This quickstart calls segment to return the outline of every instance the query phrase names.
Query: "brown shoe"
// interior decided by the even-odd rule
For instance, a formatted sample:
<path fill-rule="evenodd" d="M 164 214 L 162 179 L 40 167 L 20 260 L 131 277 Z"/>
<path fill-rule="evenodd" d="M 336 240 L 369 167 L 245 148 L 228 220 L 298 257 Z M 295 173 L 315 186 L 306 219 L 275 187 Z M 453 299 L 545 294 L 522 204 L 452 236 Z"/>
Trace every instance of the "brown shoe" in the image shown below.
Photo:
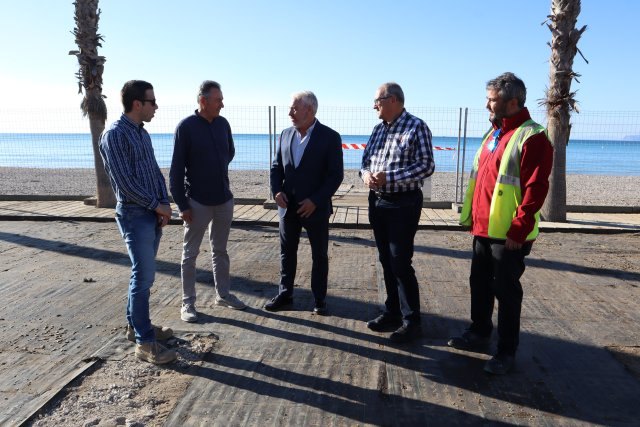
<path fill-rule="evenodd" d="M 136 345 L 135 354 L 137 358 L 154 364 L 164 364 L 172 362 L 177 359 L 177 355 L 176 350 L 168 349 L 160 344 L 156 341 Z"/>
<path fill-rule="evenodd" d="M 173 336 L 173 330 L 168 327 L 158 326 L 152 325 L 155 335 L 156 340 L 161 341 L 165 341 Z M 136 343 L 134 329 L 129 325 L 127 325 L 126 332 L 126 338 L 130 341 Z"/>

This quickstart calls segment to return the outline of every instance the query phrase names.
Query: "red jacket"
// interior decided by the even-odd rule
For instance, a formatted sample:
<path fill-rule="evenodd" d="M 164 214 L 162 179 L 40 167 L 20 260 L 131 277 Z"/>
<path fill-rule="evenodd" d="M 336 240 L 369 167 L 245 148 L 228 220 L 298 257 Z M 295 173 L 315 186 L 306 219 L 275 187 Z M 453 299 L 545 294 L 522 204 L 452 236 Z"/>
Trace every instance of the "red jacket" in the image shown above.
<path fill-rule="evenodd" d="M 519 243 L 524 243 L 528 234 L 532 231 L 535 223 L 534 215 L 541 209 L 547 194 L 549 186 L 548 178 L 551 172 L 553 157 L 553 148 L 545 133 L 540 133 L 530 137 L 523 145 L 520 166 L 520 182 L 522 193 L 522 203 L 517 209 L 516 215 L 506 236 Z M 498 139 L 498 147 L 492 152 L 485 147 L 480 155 L 477 180 L 472 203 L 472 234 L 476 236 L 488 237 L 489 211 L 503 153 L 511 137 L 520 125 L 531 118 L 527 108 L 524 108 L 512 117 L 503 119 L 501 130 Z"/>

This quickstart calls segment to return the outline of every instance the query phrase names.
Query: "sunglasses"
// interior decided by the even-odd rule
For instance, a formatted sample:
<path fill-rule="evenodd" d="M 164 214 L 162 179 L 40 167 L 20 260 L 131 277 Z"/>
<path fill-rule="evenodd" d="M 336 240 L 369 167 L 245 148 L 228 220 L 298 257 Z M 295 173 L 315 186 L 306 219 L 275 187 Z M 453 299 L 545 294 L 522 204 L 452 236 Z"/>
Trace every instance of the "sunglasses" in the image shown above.
<path fill-rule="evenodd" d="M 156 99 L 142 99 L 138 101 L 142 102 L 144 104 L 145 102 L 149 102 L 153 105 L 151 106 L 157 106 L 156 101 Z"/>

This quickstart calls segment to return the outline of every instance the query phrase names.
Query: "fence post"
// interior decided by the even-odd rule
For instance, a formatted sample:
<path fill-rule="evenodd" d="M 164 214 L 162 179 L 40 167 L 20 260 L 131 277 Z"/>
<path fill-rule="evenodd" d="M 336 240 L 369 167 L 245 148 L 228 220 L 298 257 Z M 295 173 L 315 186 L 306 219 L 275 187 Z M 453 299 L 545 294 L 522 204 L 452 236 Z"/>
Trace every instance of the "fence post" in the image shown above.
<path fill-rule="evenodd" d="M 273 157 L 275 154 L 275 150 L 273 149 L 273 145 L 272 141 L 275 140 L 275 136 L 273 135 L 272 128 L 272 118 L 271 111 L 272 107 L 268 105 L 268 112 L 269 120 L 268 118 L 269 126 L 269 166 L 267 170 L 270 170 L 270 166 L 273 161 Z M 267 191 L 268 195 L 267 199 L 272 200 L 271 192 L 269 186 L 269 180 L 267 180 L 267 187 L 268 185 Z"/>
<path fill-rule="evenodd" d="M 276 152 L 277 148 L 277 134 L 276 115 L 276 106 L 273 106 L 273 136 L 274 134 L 273 140 L 273 144 L 274 156 L 278 154 Z"/>
<path fill-rule="evenodd" d="M 274 157 L 277 156 L 278 143 L 277 141 L 278 137 L 277 130 L 277 124 L 276 107 L 274 104 L 273 109 L 273 149 Z M 272 198 L 271 191 L 269 187 L 269 196 L 271 200 Z M 269 164 L 269 168 L 268 170 L 270 171 L 271 164 L 270 166 Z M 269 181 L 268 179 L 270 188 L 270 178 Z"/>
<path fill-rule="evenodd" d="M 272 148 L 272 140 L 273 136 L 272 129 L 272 121 L 271 110 L 271 106 L 268 106 L 268 121 L 269 131 L 268 130 L 269 137 L 269 164 L 271 164 L 273 160 L 273 156 L 274 152 Z"/>
<path fill-rule="evenodd" d="M 424 201 L 431 201 L 432 191 L 432 185 L 431 176 L 425 178 L 424 183 L 422 188 L 423 198 Z"/>
<path fill-rule="evenodd" d="M 461 173 L 460 178 L 460 193 L 458 203 L 462 203 L 464 187 L 464 172 L 465 160 L 466 150 L 467 134 L 468 112 L 468 107 L 465 107 L 464 124 L 463 148 L 462 153 Z"/>
<path fill-rule="evenodd" d="M 455 194 L 454 203 L 459 203 L 459 193 L 460 171 L 461 149 L 461 143 L 462 121 L 462 109 L 460 106 L 459 111 L 459 123 L 458 132 L 457 153 L 456 176 Z"/>

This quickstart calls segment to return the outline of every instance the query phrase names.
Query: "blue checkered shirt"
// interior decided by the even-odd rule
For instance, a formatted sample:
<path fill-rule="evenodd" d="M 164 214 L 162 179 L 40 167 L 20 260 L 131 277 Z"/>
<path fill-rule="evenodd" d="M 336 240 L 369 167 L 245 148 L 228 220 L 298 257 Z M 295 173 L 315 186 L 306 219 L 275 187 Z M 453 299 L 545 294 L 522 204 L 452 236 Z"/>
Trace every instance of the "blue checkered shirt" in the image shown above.
<path fill-rule="evenodd" d="M 382 122 L 375 126 L 366 146 L 363 155 L 361 169 L 361 177 L 366 172 L 374 173 L 379 172 L 386 172 L 386 185 L 378 190 L 385 193 L 401 192 L 421 189 L 425 178 L 433 174 L 435 167 L 433 155 L 431 131 L 424 121 L 404 111 L 397 119 L 390 123 Z"/>
<path fill-rule="evenodd" d="M 160 204 L 169 204 L 168 194 L 164 177 L 156 161 L 149 133 L 144 129 L 142 124 L 138 125 L 123 113 L 119 120 L 115 121 L 108 130 L 103 133 L 100 144 L 100 152 L 103 160 L 118 202 L 126 204 L 135 203 L 153 211 Z"/>

